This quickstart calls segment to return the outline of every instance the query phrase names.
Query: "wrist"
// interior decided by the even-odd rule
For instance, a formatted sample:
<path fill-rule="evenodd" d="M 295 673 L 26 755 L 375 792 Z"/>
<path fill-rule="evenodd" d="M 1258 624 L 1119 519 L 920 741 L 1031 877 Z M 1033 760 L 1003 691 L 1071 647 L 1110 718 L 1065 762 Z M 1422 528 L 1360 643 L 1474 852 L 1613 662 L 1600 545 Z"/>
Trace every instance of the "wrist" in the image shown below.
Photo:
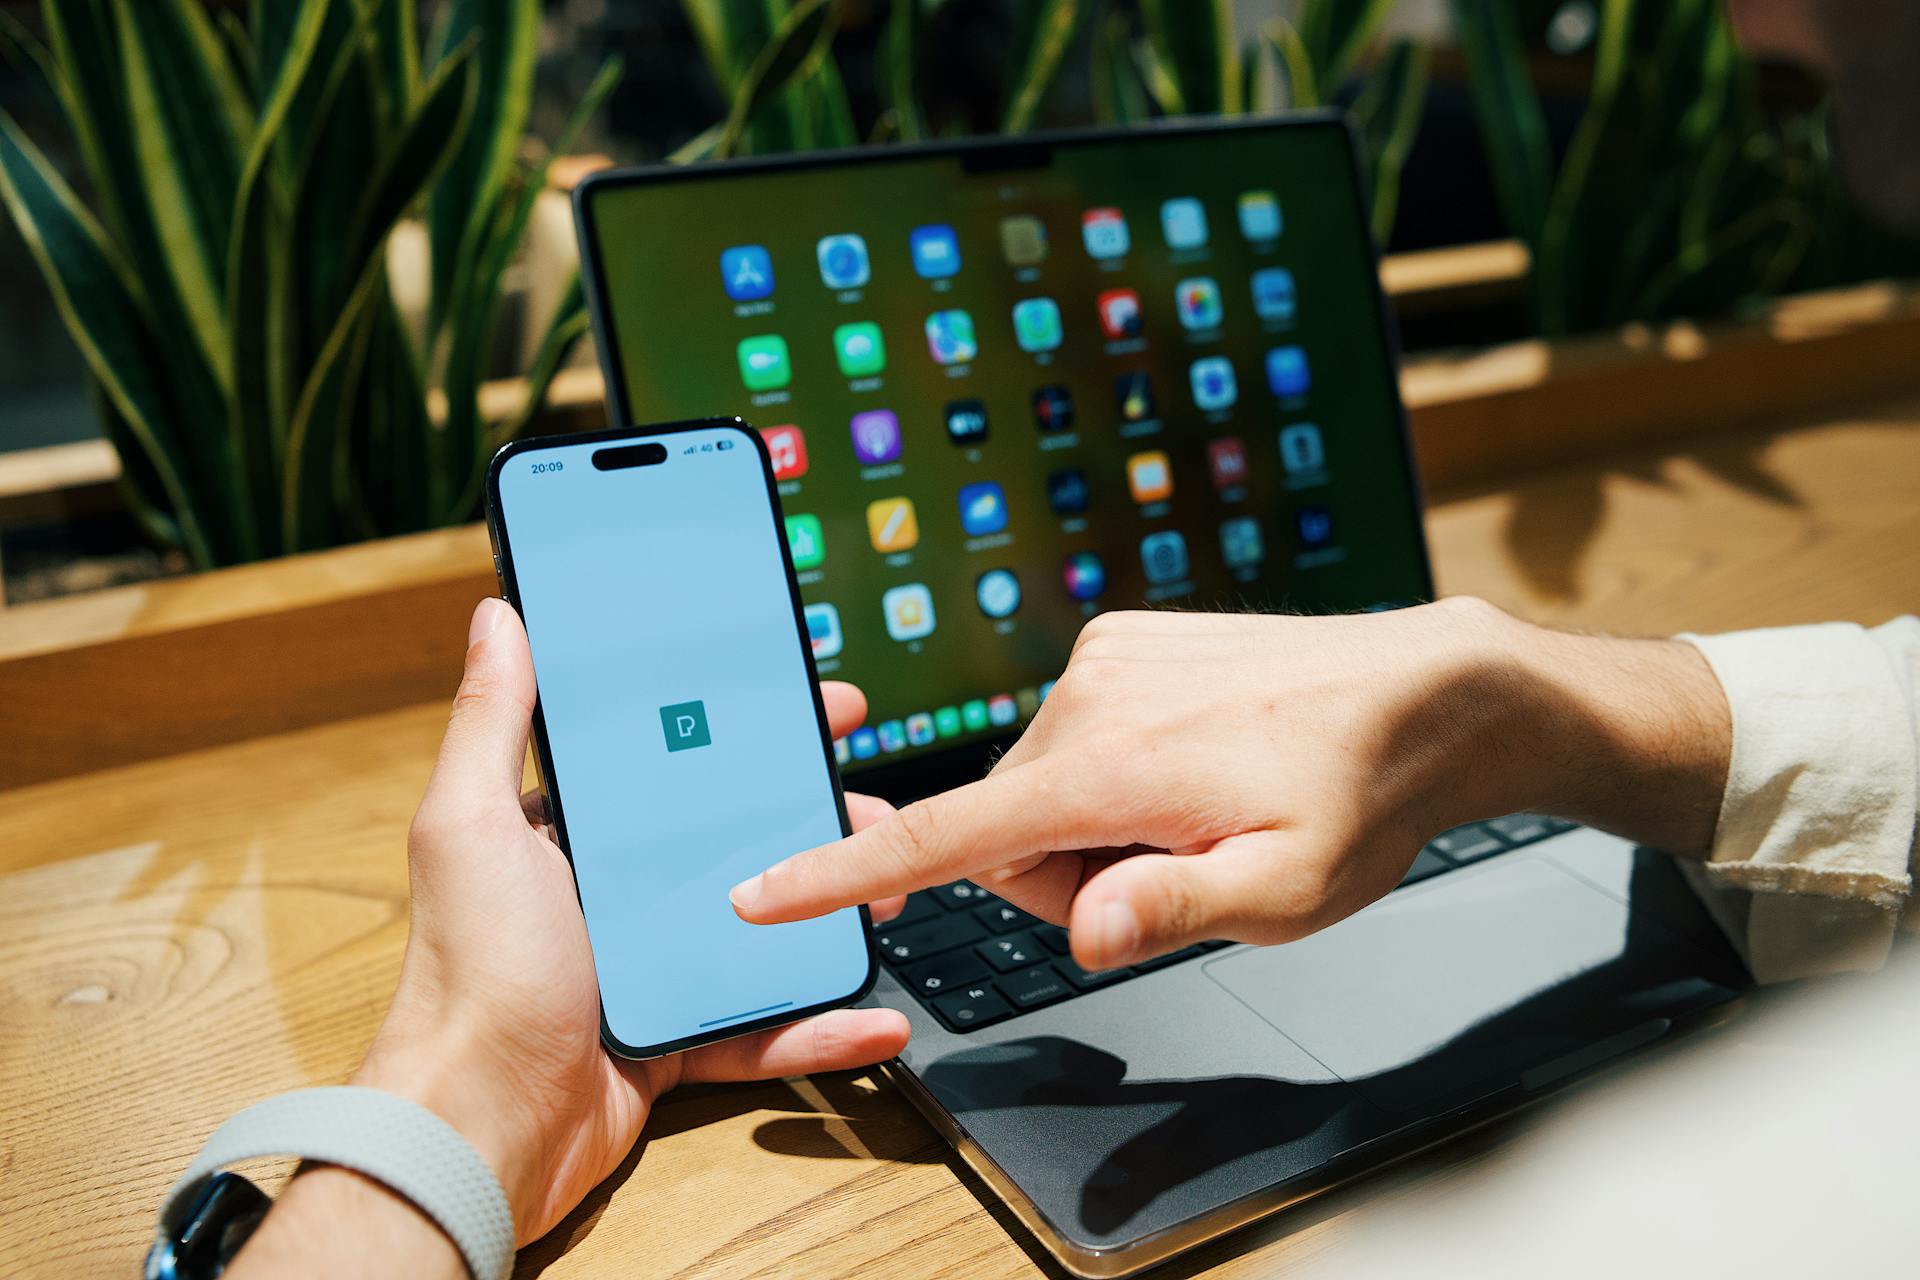
<path fill-rule="evenodd" d="M 1632 639 L 1574 634 L 1513 620 L 1502 640 L 1515 677 L 1517 739 L 1526 745 L 1526 763 L 1512 772 L 1517 791 L 1510 806 L 1560 815 L 1677 853 L 1701 853 L 1711 846 L 1731 753 L 1731 718 L 1724 692 L 1702 654 L 1683 642 L 1661 639 Z"/>
<path fill-rule="evenodd" d="M 514 1103 L 509 1090 L 492 1086 L 488 1074 L 488 1047 L 476 1032 L 455 1020 L 427 1030 L 397 1027 L 391 1015 L 349 1083 L 381 1090 L 423 1105 L 451 1125 L 472 1147 L 499 1180 L 518 1225 L 527 1221 L 526 1207 L 538 1166 L 538 1143 L 520 1130 L 524 1109 Z"/>

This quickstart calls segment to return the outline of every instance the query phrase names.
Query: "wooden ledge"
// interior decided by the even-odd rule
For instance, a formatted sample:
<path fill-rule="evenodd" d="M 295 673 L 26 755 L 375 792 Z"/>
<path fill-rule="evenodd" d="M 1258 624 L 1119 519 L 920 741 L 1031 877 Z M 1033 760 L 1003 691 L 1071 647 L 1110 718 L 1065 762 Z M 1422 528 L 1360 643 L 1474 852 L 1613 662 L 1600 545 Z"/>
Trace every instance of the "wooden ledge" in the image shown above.
<path fill-rule="evenodd" d="M 458 678 L 466 618 L 477 600 L 495 589 L 486 534 L 476 525 L 0 611 L 0 705 L 7 708 L 8 732 L 0 738 L 0 789 L 448 697 Z M 1520 343 L 1473 355 L 1412 361 L 1402 373 L 1425 489 L 1440 496 L 1507 482 L 1517 475 L 1654 441 L 1793 417 L 1920 387 L 1920 289 L 1879 285 L 1783 301 L 1754 322 L 1636 328 L 1605 338 Z M 579 370 L 560 387 L 581 413 L 598 414 L 598 375 Z"/>

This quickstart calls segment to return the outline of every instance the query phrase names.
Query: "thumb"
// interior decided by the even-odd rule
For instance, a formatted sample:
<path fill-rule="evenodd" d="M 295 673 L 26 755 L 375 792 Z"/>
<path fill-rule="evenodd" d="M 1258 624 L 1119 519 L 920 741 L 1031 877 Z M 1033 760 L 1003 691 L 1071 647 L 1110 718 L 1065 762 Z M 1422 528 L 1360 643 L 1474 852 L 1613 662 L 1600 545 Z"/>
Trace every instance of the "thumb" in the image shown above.
<path fill-rule="evenodd" d="M 1088 969 L 1112 969 L 1135 963 L 1202 941 L 1225 937 L 1272 942 L 1289 933 L 1283 922 L 1266 919 L 1276 898 L 1271 882 L 1276 870 L 1268 832 L 1232 837 L 1199 854 L 1146 853 L 1122 859 L 1099 871 L 1080 888 L 1070 909 L 1069 932 L 1074 959 Z"/>
<path fill-rule="evenodd" d="M 536 687 L 528 641 L 518 614 L 500 598 L 483 599 L 472 616 L 463 679 L 455 696 L 448 725 L 422 807 L 438 809 L 443 804 L 452 814 L 471 812 L 475 806 L 504 800 L 517 808 Z"/>

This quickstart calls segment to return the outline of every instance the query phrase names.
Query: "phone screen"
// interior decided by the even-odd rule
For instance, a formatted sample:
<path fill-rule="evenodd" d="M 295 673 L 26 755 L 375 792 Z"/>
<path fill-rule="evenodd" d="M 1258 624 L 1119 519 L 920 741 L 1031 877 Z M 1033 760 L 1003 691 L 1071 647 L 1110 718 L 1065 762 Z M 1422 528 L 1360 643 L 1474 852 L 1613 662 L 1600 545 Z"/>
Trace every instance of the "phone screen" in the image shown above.
<path fill-rule="evenodd" d="M 786 1020 L 863 995 L 872 973 L 865 923 L 858 909 L 771 928 L 741 922 L 727 900 L 730 886 L 796 852 L 844 835 L 843 811 L 766 461 L 752 434 L 735 423 L 711 423 L 671 432 L 512 446 L 495 462 L 490 495 L 504 581 L 527 626 L 539 688 L 542 762 L 562 844 L 571 857 L 595 959 L 607 1038 L 621 1052 L 644 1057 Z M 665 457 L 646 465 L 607 466 L 647 445 L 659 445 Z"/>

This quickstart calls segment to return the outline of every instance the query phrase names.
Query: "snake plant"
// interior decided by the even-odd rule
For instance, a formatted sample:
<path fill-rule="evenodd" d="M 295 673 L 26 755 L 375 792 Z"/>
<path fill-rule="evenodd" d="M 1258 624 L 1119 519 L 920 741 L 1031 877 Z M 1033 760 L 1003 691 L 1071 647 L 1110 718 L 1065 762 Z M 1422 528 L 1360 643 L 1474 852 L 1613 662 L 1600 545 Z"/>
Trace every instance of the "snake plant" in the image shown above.
<path fill-rule="evenodd" d="M 504 278 L 523 237 L 546 171 L 519 158 L 532 92 L 539 0 L 450 0 L 423 42 L 413 0 L 260 0 L 215 19 L 201 0 L 43 0 L 44 42 L 0 13 L 0 46 L 59 109 L 84 176 L 84 199 L 13 119 L 0 112 L 0 190 L 88 367 L 130 505 L 151 532 L 206 568 L 473 518 L 484 464 L 495 444 L 523 429 L 586 321 L 577 281 L 567 290 L 527 372 L 526 400 L 502 422 L 486 420 L 477 400 L 501 312 Z M 415 216 L 425 225 L 429 264 L 424 326 L 408 324 L 395 300 L 386 247 L 397 224 Z M 609 64 L 554 147 L 562 151 L 619 74 Z"/>

